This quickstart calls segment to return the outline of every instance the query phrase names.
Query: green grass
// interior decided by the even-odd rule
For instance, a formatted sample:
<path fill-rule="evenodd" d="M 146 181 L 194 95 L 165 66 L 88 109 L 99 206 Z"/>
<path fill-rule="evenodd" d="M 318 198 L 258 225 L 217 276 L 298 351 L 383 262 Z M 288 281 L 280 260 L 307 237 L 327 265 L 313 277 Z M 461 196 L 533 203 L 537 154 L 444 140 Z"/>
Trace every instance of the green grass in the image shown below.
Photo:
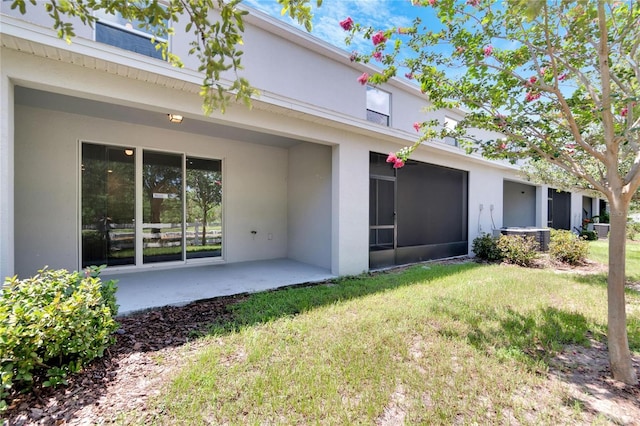
<path fill-rule="evenodd" d="M 628 239 L 626 247 L 626 274 L 629 280 L 634 281 L 640 281 L 640 242 L 630 241 Z M 597 261 L 606 265 L 608 261 L 608 240 L 599 240 L 590 242 L 589 247 L 589 257 L 593 260 Z"/>
<path fill-rule="evenodd" d="M 417 266 L 403 271 L 340 280 L 332 284 L 256 294 L 233 307 L 234 321 L 212 325 L 213 334 L 194 359 L 186 362 L 150 408 L 156 417 L 138 421 L 168 424 L 375 424 L 391 417 L 407 424 L 497 423 L 542 424 L 568 424 L 582 421 L 583 406 L 576 403 L 558 386 L 545 379 L 548 359 L 566 343 L 588 345 L 589 335 L 602 340 L 606 322 L 606 287 L 572 275 L 516 267 L 472 264 Z M 640 350 L 640 297 L 630 294 L 630 345 L 634 351 Z M 142 413 L 130 413 L 129 421 L 135 423 Z"/>

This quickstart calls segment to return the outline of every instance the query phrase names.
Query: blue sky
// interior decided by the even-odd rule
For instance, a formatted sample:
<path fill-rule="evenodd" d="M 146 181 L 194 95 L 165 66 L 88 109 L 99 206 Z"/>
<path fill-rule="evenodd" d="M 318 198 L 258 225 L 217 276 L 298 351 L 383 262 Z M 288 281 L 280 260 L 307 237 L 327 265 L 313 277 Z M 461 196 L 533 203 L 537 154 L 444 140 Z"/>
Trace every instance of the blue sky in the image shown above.
<path fill-rule="evenodd" d="M 349 47 L 344 42 L 347 33 L 339 26 L 339 22 L 349 16 L 356 22 L 366 26 L 371 26 L 382 29 L 401 26 L 409 26 L 415 17 L 419 16 L 426 20 L 430 12 L 429 8 L 412 6 L 410 0 L 323 0 L 322 8 L 314 8 L 313 30 L 311 34 L 338 47 L 351 51 L 356 50 L 367 54 L 372 48 L 370 40 L 355 39 Z M 300 27 L 287 16 L 281 16 L 281 7 L 276 0 L 243 0 L 244 4 L 262 11 L 294 26 Z M 315 7 L 315 0 L 310 1 Z"/>

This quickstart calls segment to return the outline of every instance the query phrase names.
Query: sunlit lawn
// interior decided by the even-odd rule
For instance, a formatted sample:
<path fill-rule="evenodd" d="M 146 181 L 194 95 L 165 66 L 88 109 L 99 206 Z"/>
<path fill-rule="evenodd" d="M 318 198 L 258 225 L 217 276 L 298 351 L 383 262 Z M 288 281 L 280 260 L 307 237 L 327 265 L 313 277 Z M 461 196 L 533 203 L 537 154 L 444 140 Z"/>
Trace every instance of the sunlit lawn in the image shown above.
<path fill-rule="evenodd" d="M 215 325 L 207 346 L 191 361 L 187 361 L 158 399 L 151 402 L 152 419 L 133 412 L 123 416 L 125 422 L 176 424 L 372 424 L 396 421 L 389 424 L 489 424 L 570 424 L 582 420 L 582 409 L 559 387 L 546 380 L 547 361 L 561 345 L 569 343 L 588 345 L 588 335 L 602 340 L 605 328 L 606 300 L 604 277 L 586 277 L 516 267 L 472 264 L 417 266 L 404 271 L 340 280 L 332 284 L 256 294 L 234 307 L 235 321 Z M 634 351 L 640 350 L 640 297 L 629 294 L 630 314 L 630 344 Z"/>
<path fill-rule="evenodd" d="M 626 250 L 626 274 L 629 280 L 634 281 L 640 281 L 640 242 L 634 241 L 627 241 Z M 608 240 L 599 240 L 590 242 L 590 258 L 606 265 L 608 261 Z"/>

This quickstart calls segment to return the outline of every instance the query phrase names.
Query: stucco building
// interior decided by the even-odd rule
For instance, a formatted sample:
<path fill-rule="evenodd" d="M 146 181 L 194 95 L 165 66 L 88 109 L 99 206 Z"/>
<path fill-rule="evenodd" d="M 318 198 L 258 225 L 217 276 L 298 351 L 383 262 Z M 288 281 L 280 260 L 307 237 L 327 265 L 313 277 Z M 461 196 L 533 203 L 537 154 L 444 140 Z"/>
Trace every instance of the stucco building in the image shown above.
<path fill-rule="evenodd" d="M 357 274 L 375 267 L 468 254 L 474 237 L 504 226 L 579 228 L 584 212 L 594 214 L 598 201 L 579 194 L 562 193 L 522 181 L 515 166 L 465 154 L 453 140 L 434 141 L 416 150 L 409 165 L 397 171 L 384 161 L 387 153 L 413 143 L 417 135 L 412 123 L 432 118 L 452 123 L 461 118 L 460 111 L 443 110 L 424 115 L 425 98 L 411 82 L 397 79 L 377 88 L 359 85 L 356 78 L 370 67 L 349 61 L 349 53 L 254 10 L 247 16 L 243 50 L 244 75 L 260 92 L 251 109 L 233 104 L 225 114 L 202 115 L 198 59 L 188 56 L 188 39 L 179 26 L 170 41 L 171 51 L 182 58 L 186 67 L 179 69 L 156 57 L 143 34 L 106 17 L 94 29 L 78 24 L 72 45 L 58 38 L 43 7 L 30 7 L 24 16 L 10 9 L 10 2 L 1 2 L 0 153 L 0 276 L 28 276 L 42 267 L 76 269 L 93 264 L 109 264 L 108 271 L 125 272 L 285 258 L 322 268 L 334 275 Z"/>

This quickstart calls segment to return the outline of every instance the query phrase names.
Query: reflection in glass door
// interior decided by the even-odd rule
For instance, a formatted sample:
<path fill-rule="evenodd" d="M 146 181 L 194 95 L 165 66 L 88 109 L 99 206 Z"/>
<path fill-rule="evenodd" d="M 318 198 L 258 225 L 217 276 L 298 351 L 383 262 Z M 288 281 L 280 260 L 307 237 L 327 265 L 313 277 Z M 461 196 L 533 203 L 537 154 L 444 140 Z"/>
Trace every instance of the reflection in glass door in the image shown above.
<path fill-rule="evenodd" d="M 221 161 L 187 157 L 186 162 L 186 201 L 187 205 L 186 250 L 187 259 L 211 257 L 220 257 L 222 245 L 222 184 Z"/>
<path fill-rule="evenodd" d="M 81 215 L 82 227 L 81 231 L 82 267 L 93 265 L 126 265 L 135 263 L 135 149 L 91 144 L 82 144 L 81 190 L 82 206 Z"/>
<path fill-rule="evenodd" d="M 143 228 L 142 232 L 143 248 L 143 262 L 147 263 L 183 260 L 183 204 L 182 200 L 183 178 L 182 155 L 144 151 L 143 156 Z"/>
<path fill-rule="evenodd" d="M 136 150 L 132 148 L 82 143 L 81 186 L 81 267 L 104 265 L 111 266 L 135 265 L 216 258 L 222 257 L 223 230 L 222 217 L 222 160 L 187 157 L 181 154 Z"/>

